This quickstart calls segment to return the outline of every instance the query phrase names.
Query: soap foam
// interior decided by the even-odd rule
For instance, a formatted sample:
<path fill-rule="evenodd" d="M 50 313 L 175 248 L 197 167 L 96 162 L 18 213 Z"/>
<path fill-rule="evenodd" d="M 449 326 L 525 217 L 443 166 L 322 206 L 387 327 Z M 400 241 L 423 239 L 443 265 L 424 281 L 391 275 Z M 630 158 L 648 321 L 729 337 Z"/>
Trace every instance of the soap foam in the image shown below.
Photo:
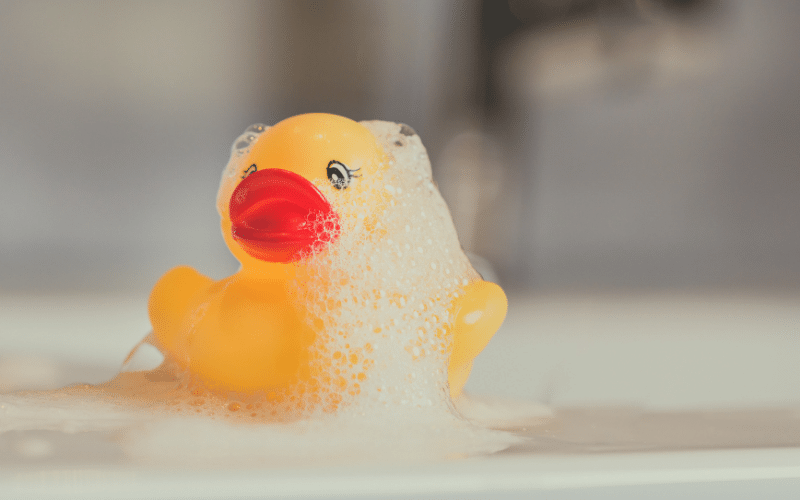
<path fill-rule="evenodd" d="M 311 179 L 342 217 L 334 245 L 330 234 L 322 238 L 323 250 L 306 258 L 307 277 L 296 282 L 298 297 L 307 308 L 317 336 L 312 348 L 312 367 L 318 375 L 312 387 L 296 388 L 293 395 L 247 395 L 209 391 L 168 359 L 156 371 L 124 372 L 106 384 L 0 399 L 6 427 L 33 422 L 41 428 L 57 428 L 66 421 L 82 430 L 119 425 L 127 453 L 140 460 L 180 463 L 193 461 L 259 463 L 280 463 L 286 460 L 370 460 L 392 458 L 424 459 L 488 453 L 503 449 L 516 440 L 509 434 L 481 428 L 460 417 L 450 398 L 447 380 L 449 306 L 465 285 L 479 277 L 462 251 L 448 210 L 433 181 L 427 154 L 418 136 L 397 123 L 363 122 L 387 152 L 383 167 L 377 175 L 356 177 L 349 197 L 341 196 L 326 178 Z M 267 126 L 254 125 L 235 141 L 223 178 L 238 174 L 250 148 Z M 49 413 L 57 402 L 68 409 L 56 414 Z M 151 335 L 144 343 L 156 344 Z"/>
<path fill-rule="evenodd" d="M 401 125 L 384 122 L 364 122 L 386 151 L 385 166 L 376 176 L 353 179 L 360 184 L 357 198 L 337 196 L 328 180 L 318 180 L 317 185 L 341 216 L 342 224 L 340 238 L 325 251 L 311 257 L 308 263 L 310 279 L 299 285 L 304 291 L 304 302 L 314 317 L 320 318 L 325 327 L 314 347 L 322 373 L 328 373 L 333 366 L 336 380 L 322 380 L 322 386 L 335 384 L 334 398 L 343 393 L 350 396 L 337 412 L 344 414 L 403 414 L 406 419 L 416 412 L 453 417 L 454 413 L 447 384 L 449 306 L 464 285 L 478 277 L 460 247 L 449 212 L 431 178 L 430 162 L 418 136 L 401 135 Z"/>

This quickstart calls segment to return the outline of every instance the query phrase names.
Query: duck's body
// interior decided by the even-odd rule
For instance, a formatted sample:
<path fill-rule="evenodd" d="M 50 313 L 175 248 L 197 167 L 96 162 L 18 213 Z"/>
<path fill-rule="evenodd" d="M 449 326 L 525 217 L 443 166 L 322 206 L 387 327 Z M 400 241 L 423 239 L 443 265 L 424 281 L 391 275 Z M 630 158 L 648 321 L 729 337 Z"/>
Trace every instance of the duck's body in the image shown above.
<path fill-rule="evenodd" d="M 216 282 L 187 267 L 176 268 L 164 275 L 154 288 L 150 300 L 150 316 L 155 336 L 165 352 L 179 365 L 213 389 L 242 392 L 290 391 L 299 384 L 342 379 L 336 360 L 343 354 L 334 351 L 331 362 L 313 364 L 311 350 L 321 335 L 349 335 L 336 325 L 337 303 L 322 306 L 303 302 L 311 297 L 326 302 L 326 294 L 360 273 L 379 272 L 366 263 L 372 255 L 358 255 L 358 245 L 338 254 L 339 258 L 364 259 L 364 266 L 349 266 L 351 276 L 321 278 L 307 267 L 310 258 L 337 249 L 340 232 L 360 230 L 362 241 L 383 241 L 392 236 L 381 223 L 382 209 L 395 204 L 382 188 L 355 180 L 360 176 L 376 178 L 392 163 L 371 132 L 361 124 L 333 115 L 316 114 L 293 117 L 253 136 L 246 149 L 239 151 L 223 177 L 218 198 L 222 229 L 227 245 L 242 264 L 240 272 Z M 499 286 L 482 281 L 474 271 L 453 289 L 448 300 L 431 287 L 428 303 L 443 304 L 450 316 L 434 329 L 449 337 L 442 343 L 449 352 L 448 381 L 452 397 L 459 395 L 468 376 L 474 359 L 501 325 L 506 311 L 506 298 Z M 380 278 L 354 298 L 383 296 Z M 351 377 L 362 381 L 371 365 L 365 362 Z M 414 285 L 402 302 L 412 302 L 419 292 Z M 304 284 L 314 282 L 314 294 L 300 293 Z M 396 263 L 399 269 L 409 264 L 403 259 Z M 351 364 L 363 362 L 351 354 Z M 350 328 L 366 327 L 355 321 Z M 325 310 L 330 318 L 318 317 Z M 380 309 L 377 301 L 369 308 Z"/>
<path fill-rule="evenodd" d="M 151 295 L 150 317 L 159 342 L 181 365 L 211 388 L 243 392 L 282 390 L 310 378 L 308 358 L 309 348 L 315 337 L 304 310 L 296 305 L 296 291 L 292 281 L 285 279 L 263 280 L 240 272 L 216 282 L 187 267 L 178 267 L 166 274 L 156 285 Z"/>

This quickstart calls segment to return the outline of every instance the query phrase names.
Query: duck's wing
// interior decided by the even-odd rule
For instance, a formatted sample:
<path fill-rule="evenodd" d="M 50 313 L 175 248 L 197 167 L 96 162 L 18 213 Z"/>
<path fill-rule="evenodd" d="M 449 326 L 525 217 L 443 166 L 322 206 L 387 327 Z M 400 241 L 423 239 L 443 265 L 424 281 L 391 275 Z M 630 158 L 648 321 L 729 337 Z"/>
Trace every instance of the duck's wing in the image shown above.
<path fill-rule="evenodd" d="M 452 397 L 458 396 L 461 392 L 471 370 L 473 360 L 485 347 L 501 325 L 507 312 L 507 298 L 502 289 L 496 284 L 481 280 L 477 280 L 467 285 L 451 307 L 452 327 L 453 334 L 452 345 L 448 370 L 448 378 Z"/>

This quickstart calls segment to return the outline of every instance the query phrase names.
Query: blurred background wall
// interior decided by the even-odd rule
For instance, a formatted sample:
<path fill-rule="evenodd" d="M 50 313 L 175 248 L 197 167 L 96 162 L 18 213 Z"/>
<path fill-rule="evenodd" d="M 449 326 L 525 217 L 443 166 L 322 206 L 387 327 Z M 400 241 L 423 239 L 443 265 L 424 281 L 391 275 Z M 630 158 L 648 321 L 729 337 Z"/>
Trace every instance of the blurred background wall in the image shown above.
<path fill-rule="evenodd" d="M 272 123 L 301 112 L 326 111 L 361 119 L 381 119 L 408 123 L 420 133 L 434 161 L 434 175 L 451 207 L 465 249 L 486 258 L 507 286 L 518 289 L 796 288 L 800 283 L 800 6 L 792 1 L 701 0 L 321 1 L 270 2 L 0 2 L 0 293 L 92 291 L 145 293 L 168 267 L 186 263 L 218 279 L 237 267 L 221 239 L 213 200 L 232 140 L 253 122 Z"/>

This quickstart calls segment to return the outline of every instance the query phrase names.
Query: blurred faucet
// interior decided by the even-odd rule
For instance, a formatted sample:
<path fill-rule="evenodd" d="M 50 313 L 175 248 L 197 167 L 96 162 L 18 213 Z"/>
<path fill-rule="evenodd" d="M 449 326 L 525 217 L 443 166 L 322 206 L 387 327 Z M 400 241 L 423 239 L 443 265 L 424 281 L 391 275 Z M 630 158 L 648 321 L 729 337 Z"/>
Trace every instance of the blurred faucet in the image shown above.
<path fill-rule="evenodd" d="M 544 142 L 545 115 L 559 119 L 560 107 L 585 106 L 586 112 L 606 100 L 624 100 L 635 94 L 658 94 L 669 87 L 669 82 L 684 79 L 688 75 L 707 75 L 717 66 L 717 35 L 715 28 L 721 9 L 719 0 L 512 0 L 506 2 L 483 1 L 480 5 L 480 23 L 475 102 L 478 119 L 474 119 L 459 133 L 455 133 L 443 151 L 441 188 L 451 207 L 464 247 L 492 260 L 508 285 L 524 287 L 583 282 L 574 272 L 556 276 L 547 268 L 551 253 L 583 260 L 585 266 L 603 268 L 602 260 L 573 245 L 581 245 L 581 237 L 559 242 L 560 224 L 569 232 L 570 214 L 549 204 L 552 193 L 541 196 L 546 184 L 541 169 L 555 166 L 541 164 L 550 150 L 572 142 L 579 147 L 583 138 L 568 133 L 558 137 L 558 143 Z M 654 278 L 646 272 L 620 279 L 591 268 L 584 283 L 634 282 Z M 603 200 L 602 185 L 588 186 L 600 203 L 614 204 L 613 194 Z M 588 250 L 593 235 L 589 231 L 585 235 Z M 574 189 L 568 185 L 553 186 L 558 189 Z M 599 156 L 587 163 L 603 160 Z"/>

